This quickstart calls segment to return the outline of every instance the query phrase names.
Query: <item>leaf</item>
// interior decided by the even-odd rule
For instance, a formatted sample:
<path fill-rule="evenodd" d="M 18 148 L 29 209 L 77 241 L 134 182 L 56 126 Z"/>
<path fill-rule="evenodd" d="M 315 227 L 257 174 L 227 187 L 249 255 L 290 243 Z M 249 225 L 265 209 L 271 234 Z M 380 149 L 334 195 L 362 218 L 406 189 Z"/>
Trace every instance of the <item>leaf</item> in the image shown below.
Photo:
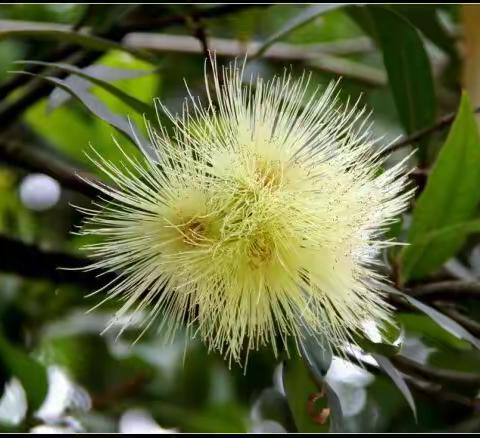
<path fill-rule="evenodd" d="M 18 378 L 25 390 L 27 398 L 29 411 L 32 412 L 39 408 L 47 394 L 48 388 L 48 380 L 45 368 L 39 363 L 24 352 L 11 344 L 0 331 L 0 365 L 4 374 L 9 377 L 14 376 Z"/>
<path fill-rule="evenodd" d="M 304 338 L 300 345 L 301 354 L 310 370 L 318 380 L 323 380 L 331 364 L 333 356 L 332 351 L 328 342 L 323 341 L 307 333 L 304 333 Z"/>
<path fill-rule="evenodd" d="M 437 5 L 407 4 L 396 4 L 398 5 L 389 6 L 398 13 L 403 16 L 416 27 L 432 42 L 455 60 L 458 62 L 458 54 L 456 46 L 455 38 L 449 34 L 442 24 L 439 18 Z"/>
<path fill-rule="evenodd" d="M 155 116 L 155 112 L 152 107 L 136 98 L 124 92 L 120 89 L 105 81 L 75 66 L 62 63 L 51 63 L 47 62 L 22 60 L 23 61 L 17 61 L 18 64 L 35 65 L 40 65 L 48 67 L 52 67 L 61 69 L 78 76 L 91 82 L 96 85 L 101 87 L 119 99 L 137 112 L 142 115 L 146 115 L 151 118 Z M 81 88 L 74 84 L 69 83 L 66 79 L 62 81 L 73 89 L 80 91 L 86 91 L 83 87 Z"/>
<path fill-rule="evenodd" d="M 271 420 L 279 423 L 287 430 L 295 430 L 294 423 L 286 397 L 280 392 L 273 388 L 265 388 L 256 401 L 252 410 L 252 417 L 255 416 L 262 420 Z"/>
<path fill-rule="evenodd" d="M 380 367 L 391 379 L 403 395 L 408 403 L 413 413 L 416 421 L 417 419 L 417 415 L 415 402 L 409 388 L 408 387 L 400 372 L 396 369 L 390 360 L 384 356 L 380 354 L 373 353 L 372 355 Z"/>
<path fill-rule="evenodd" d="M 413 220 L 407 239 L 411 244 L 403 249 L 400 254 L 401 278 L 403 282 L 412 279 L 420 278 L 435 270 L 459 250 L 469 232 L 478 230 L 478 223 L 470 220 L 475 214 L 480 198 L 480 173 L 478 169 L 480 165 L 480 139 L 470 99 L 464 92 L 461 100 L 459 110 L 444 144 L 434 164 L 425 188 L 417 202 L 413 214 Z"/>
<path fill-rule="evenodd" d="M 48 24 L 42 24 L 31 22 L 25 22 L 2 20 L 2 26 L 0 32 L 0 40 L 8 38 L 30 38 L 36 40 L 40 39 L 45 40 L 52 40 L 56 42 L 76 44 L 87 48 L 101 51 L 120 50 L 128 53 L 140 59 L 155 63 L 156 58 L 146 51 L 132 48 L 122 44 L 103 38 L 81 32 L 72 31 L 67 28 Z"/>
<path fill-rule="evenodd" d="M 398 295 L 405 299 L 410 304 L 428 316 L 445 330 L 459 339 L 467 341 L 480 350 L 480 340 L 475 337 L 459 324 L 452 319 L 433 308 L 425 304 L 409 295 L 392 288 L 388 287 L 388 291 L 393 294 Z"/>
<path fill-rule="evenodd" d="M 253 58 L 258 58 L 272 45 L 286 36 L 290 33 L 314 20 L 320 15 L 333 9 L 343 6 L 342 4 L 322 4 L 320 5 L 316 5 L 303 10 L 296 16 L 287 22 L 283 27 L 268 38 L 260 46 L 252 57 Z"/>
<path fill-rule="evenodd" d="M 422 41 L 416 29 L 398 14 L 383 7 L 369 5 L 368 9 L 375 26 L 375 35 L 383 53 L 383 57 L 394 99 L 400 119 L 406 131 L 410 133 L 430 125 L 435 121 L 436 101 L 430 63 Z"/>
<path fill-rule="evenodd" d="M 49 76 L 37 75 L 33 75 L 28 72 L 20 72 L 17 73 L 41 77 L 66 91 L 74 97 L 81 101 L 86 108 L 95 116 L 108 123 L 114 127 L 122 133 L 141 149 L 144 154 L 150 158 L 155 159 L 156 155 L 153 147 L 135 127 L 133 122 L 129 123 L 127 119 L 122 116 L 113 113 L 95 96 L 82 89 L 78 89 L 67 83 L 61 79 Z"/>
<path fill-rule="evenodd" d="M 155 71 L 151 70 L 131 69 L 116 68 L 103 65 L 94 64 L 81 69 L 83 73 L 96 78 L 111 81 L 136 78 L 151 74 Z M 58 108 L 70 99 L 71 95 L 65 91 L 59 88 L 56 88 L 50 93 L 47 110 L 49 113 Z M 84 79 L 74 74 L 73 74 L 65 78 L 65 82 L 72 86 L 82 88 L 87 91 L 94 85 L 89 81 Z"/>
<path fill-rule="evenodd" d="M 360 347 L 366 352 L 370 354 L 379 354 L 388 357 L 396 355 L 401 350 L 401 345 L 397 345 L 380 342 L 374 342 L 370 340 L 363 336 L 357 336 L 359 335 L 355 336 L 354 335 L 355 343 Z"/>
<path fill-rule="evenodd" d="M 285 362 L 283 370 L 283 380 L 289 405 L 298 431 L 307 433 L 309 432 L 324 433 L 329 431 L 334 432 L 338 432 L 342 431 L 343 416 L 340 403 L 338 397 L 329 384 L 322 380 L 320 388 L 314 380 L 300 357 L 296 356 Z M 308 410 L 313 410 L 315 414 L 320 412 L 324 409 L 329 409 L 330 411 L 327 421 L 323 424 L 320 424 L 314 420 Z M 319 396 L 318 400 L 313 402 L 312 398 L 315 394 Z"/>

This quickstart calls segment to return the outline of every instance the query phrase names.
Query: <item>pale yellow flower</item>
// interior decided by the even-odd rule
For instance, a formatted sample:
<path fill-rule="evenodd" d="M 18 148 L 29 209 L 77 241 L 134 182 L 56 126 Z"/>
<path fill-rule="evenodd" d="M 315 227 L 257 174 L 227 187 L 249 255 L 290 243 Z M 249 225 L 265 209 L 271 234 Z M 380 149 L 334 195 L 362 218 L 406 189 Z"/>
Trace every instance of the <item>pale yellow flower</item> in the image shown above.
<path fill-rule="evenodd" d="M 337 352 L 354 332 L 361 331 L 364 320 L 373 320 L 380 326 L 389 319 L 389 308 L 378 285 L 385 280 L 376 272 L 379 250 L 394 243 L 382 240 L 382 234 L 406 205 L 411 192 L 405 190 L 406 173 L 402 162 L 380 174 L 381 157 L 370 134 L 363 108 L 339 104 L 335 85 L 307 94 L 308 77 L 294 80 L 287 74 L 267 82 L 260 77 L 243 84 L 243 66 L 233 64 L 219 72 L 213 59 L 211 83 L 206 73 L 208 101 L 205 105 L 191 96 L 181 116 L 172 115 L 160 102 L 158 108 L 166 113 L 174 124 L 174 134 L 169 136 L 163 128 L 149 130 L 158 158 L 137 162 L 124 153 L 127 166 L 120 168 L 99 155 L 95 160 L 99 167 L 111 177 L 117 188 L 97 186 L 114 201 L 102 203 L 99 209 L 91 210 L 82 233 L 102 236 L 102 242 L 86 247 L 97 260 L 91 267 L 118 272 L 117 280 L 106 288 L 108 298 L 121 297 L 123 303 L 116 315 L 117 320 L 132 312 L 147 311 L 145 329 L 159 316 L 169 336 L 184 322 L 212 349 L 220 351 L 230 360 L 245 362 L 249 351 L 270 344 L 275 353 L 292 337 L 298 344 L 304 333 L 324 336 Z"/>

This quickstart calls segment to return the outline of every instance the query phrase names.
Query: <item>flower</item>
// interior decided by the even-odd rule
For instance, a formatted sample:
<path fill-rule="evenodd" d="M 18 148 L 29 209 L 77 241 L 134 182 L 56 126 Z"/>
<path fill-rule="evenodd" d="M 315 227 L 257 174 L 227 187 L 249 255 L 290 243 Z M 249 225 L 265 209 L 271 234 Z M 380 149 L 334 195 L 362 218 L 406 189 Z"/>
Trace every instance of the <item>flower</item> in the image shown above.
<path fill-rule="evenodd" d="M 107 286 L 108 294 L 104 301 L 117 297 L 124 301 L 111 324 L 128 314 L 145 312 L 142 334 L 159 315 L 169 338 L 183 322 L 213 350 L 219 351 L 230 361 L 244 362 L 250 351 L 269 344 L 277 355 L 280 346 L 286 348 L 289 336 L 299 345 L 305 333 L 326 338 L 335 350 L 361 330 L 364 320 L 373 320 L 380 325 L 390 320 L 390 311 L 379 285 L 386 280 L 376 270 L 378 252 L 394 243 L 381 239 L 382 234 L 406 206 L 411 193 L 405 190 L 407 177 L 404 161 L 380 173 L 381 151 L 375 149 L 364 107 L 338 103 L 337 85 L 332 83 L 323 91 L 308 92 L 310 78 L 305 75 L 295 81 L 287 74 L 266 82 L 261 78 L 251 79 L 248 85 L 243 83 L 244 65 L 234 63 L 219 72 L 216 60 L 211 58 L 212 82 L 205 73 L 208 102 L 204 105 L 190 94 L 182 115 L 173 115 L 158 101 L 157 109 L 165 112 L 173 124 L 173 135 L 147 124 L 157 158 L 138 161 L 122 151 L 126 163 L 119 167 L 98 154 L 91 159 L 114 181 L 115 187 L 92 183 L 112 200 L 83 211 L 88 215 L 81 233 L 102 237 L 102 241 L 85 247 L 96 259 L 89 268 L 118 272 L 117 280 Z"/>

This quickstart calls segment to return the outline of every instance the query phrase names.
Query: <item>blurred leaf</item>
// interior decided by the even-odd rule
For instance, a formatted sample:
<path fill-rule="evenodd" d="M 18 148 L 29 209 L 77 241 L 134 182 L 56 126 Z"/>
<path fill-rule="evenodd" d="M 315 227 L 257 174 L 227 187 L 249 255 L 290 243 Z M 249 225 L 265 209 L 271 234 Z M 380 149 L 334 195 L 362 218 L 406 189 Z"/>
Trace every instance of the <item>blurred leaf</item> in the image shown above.
<path fill-rule="evenodd" d="M 431 4 L 427 5 L 417 4 L 398 4 L 390 6 L 392 9 L 402 15 L 416 27 L 432 42 L 455 60 L 458 60 L 458 54 L 455 40 L 446 30 L 439 19 L 437 5 Z"/>
<path fill-rule="evenodd" d="M 443 314 L 431 307 L 408 295 L 396 290 L 390 289 L 390 292 L 402 297 L 413 306 L 430 317 L 433 320 L 444 329 L 456 337 L 467 341 L 473 345 L 478 349 L 480 349 L 480 340 L 475 337 L 454 320 Z"/>
<path fill-rule="evenodd" d="M 340 403 L 336 394 L 326 381 L 322 381 L 322 389 L 316 384 L 302 360 L 299 356 L 295 356 L 284 363 L 283 376 L 284 385 L 289 405 L 298 431 L 304 433 L 313 433 L 338 432 L 342 430 L 342 413 Z M 330 410 L 326 423 L 321 424 L 314 420 L 311 415 L 314 411 L 315 414 L 319 413 L 324 409 Z M 319 396 L 317 400 L 312 399 L 317 395 Z"/>
<path fill-rule="evenodd" d="M 212 406 L 201 410 L 189 410 L 172 404 L 159 401 L 149 404 L 149 409 L 159 423 L 164 427 L 175 428 L 180 430 L 180 432 L 197 433 L 244 433 L 247 431 L 246 424 L 246 416 L 241 406 L 234 404 L 224 404 Z"/>
<path fill-rule="evenodd" d="M 88 74 L 89 76 L 107 81 L 114 81 L 124 79 L 136 78 L 151 74 L 155 71 L 151 70 L 127 69 L 115 68 L 103 65 L 94 64 L 81 69 L 83 73 Z M 59 107 L 70 99 L 71 95 L 59 88 L 55 88 L 50 94 L 47 110 L 50 112 Z M 92 83 L 74 74 L 72 74 L 65 79 L 66 82 L 76 87 L 80 87 L 89 90 L 93 85 Z"/>
<path fill-rule="evenodd" d="M 120 357 L 116 357 L 109 349 L 106 340 L 96 334 L 78 334 L 74 335 L 45 337 L 37 348 L 36 355 L 44 365 L 56 365 L 66 369 L 71 377 L 77 382 L 83 386 L 97 399 L 107 399 L 112 390 L 119 387 L 131 385 L 135 380 L 148 382 L 156 370 L 144 360 L 134 354 Z M 138 391 L 142 389 L 140 384 Z"/>
<path fill-rule="evenodd" d="M 296 16 L 283 25 L 284 26 L 264 41 L 253 56 L 255 57 L 259 57 L 272 45 L 300 27 L 309 23 L 315 19 L 320 15 L 333 9 L 343 6 L 342 4 L 323 4 L 319 5 L 316 5 L 303 10 Z"/>
<path fill-rule="evenodd" d="M 373 353 L 372 356 L 377 362 L 381 369 L 389 376 L 400 391 L 403 395 L 408 403 L 414 415 L 415 419 L 417 419 L 417 413 L 414 399 L 406 383 L 401 374 L 394 366 L 390 360 L 384 356 L 380 354 Z"/>
<path fill-rule="evenodd" d="M 273 388 L 267 388 L 262 391 L 254 406 L 255 412 L 262 420 L 270 420 L 278 422 L 288 431 L 294 430 L 294 423 L 288 403 L 288 402 L 285 396 L 277 390 Z"/>
<path fill-rule="evenodd" d="M 428 316 L 423 313 L 401 312 L 397 312 L 397 318 L 402 324 L 405 329 L 407 337 L 411 339 L 418 338 L 420 346 L 419 349 L 420 353 L 428 358 L 427 348 L 434 347 L 444 349 L 454 348 L 458 351 L 460 349 L 473 351 L 469 343 L 458 338 L 445 330 Z M 402 354 L 406 353 L 403 349 Z"/>
<path fill-rule="evenodd" d="M 128 53 L 138 58 L 151 62 L 155 62 L 155 57 L 145 51 L 132 48 L 122 44 L 107 39 L 70 30 L 66 27 L 48 23 L 38 23 L 32 22 L 1 20 L 0 41 L 7 38 L 24 38 L 52 40 L 56 42 L 77 44 L 83 47 L 102 51 L 115 50 L 120 50 Z"/>
<path fill-rule="evenodd" d="M 378 37 L 375 22 L 368 8 L 364 6 L 356 5 L 348 5 L 345 9 L 346 12 L 355 23 L 360 27 L 362 31 L 378 43 L 379 38 Z"/>
<path fill-rule="evenodd" d="M 399 15 L 383 7 L 375 6 L 369 6 L 368 10 L 375 25 L 375 33 L 382 51 L 384 62 L 400 119 L 407 133 L 411 133 L 419 129 L 429 126 L 435 121 L 436 101 L 433 80 L 430 63 L 422 41 L 416 29 Z"/>
<path fill-rule="evenodd" d="M 155 117 L 154 109 L 149 105 L 130 95 L 106 81 L 86 72 L 85 70 L 72 65 L 61 63 L 51 63 L 39 61 L 31 61 L 27 60 L 25 61 L 18 61 L 15 63 L 30 65 L 40 65 L 62 69 L 89 81 L 92 83 L 101 87 L 116 97 L 140 114 L 144 114 L 150 118 Z M 62 81 L 72 89 L 77 90 L 83 89 L 77 85 L 70 83 L 67 78 Z M 87 90 L 83 90 L 85 94 Z"/>
<path fill-rule="evenodd" d="M 146 156 L 155 159 L 156 157 L 153 147 L 150 143 L 139 131 L 134 125 L 133 121 L 129 123 L 127 119 L 117 114 L 113 114 L 97 97 L 80 88 L 76 88 L 70 84 L 66 83 L 64 80 L 49 76 L 37 75 L 32 75 L 40 77 L 50 82 L 63 89 L 82 102 L 87 109 L 95 116 L 108 123 L 114 127 L 122 133 L 141 149 Z M 31 74 L 27 72 L 19 72 L 17 73 Z"/>
<path fill-rule="evenodd" d="M 448 135 L 447 139 L 435 162 L 425 188 L 417 202 L 413 214 L 413 220 L 409 233 L 408 239 L 411 244 L 401 252 L 401 281 L 422 277 L 438 268 L 461 247 L 468 232 L 477 230 L 477 222 L 466 222 L 474 216 L 480 197 L 480 174 L 478 170 L 480 163 L 480 139 L 470 100 L 467 95 L 463 94 L 458 113 Z"/>
<path fill-rule="evenodd" d="M 356 343 L 366 352 L 372 354 L 379 354 L 388 357 L 395 355 L 400 351 L 401 345 L 397 345 L 389 344 L 382 342 L 374 342 L 364 336 L 358 335 L 354 337 Z"/>
<path fill-rule="evenodd" d="M 31 413 L 39 408 L 46 396 L 48 389 L 48 380 L 46 370 L 43 366 L 23 351 L 12 345 L 4 336 L 0 331 L 0 365 L 2 369 L 3 379 L 5 381 L 12 376 L 17 377 L 21 382 L 25 390 L 28 402 L 28 408 Z"/>
<path fill-rule="evenodd" d="M 302 355 L 312 373 L 320 380 L 324 378 L 330 367 L 333 357 L 331 348 L 328 342 L 326 342 L 319 337 L 315 337 L 305 331 L 304 338 L 300 343 L 300 347 Z"/>

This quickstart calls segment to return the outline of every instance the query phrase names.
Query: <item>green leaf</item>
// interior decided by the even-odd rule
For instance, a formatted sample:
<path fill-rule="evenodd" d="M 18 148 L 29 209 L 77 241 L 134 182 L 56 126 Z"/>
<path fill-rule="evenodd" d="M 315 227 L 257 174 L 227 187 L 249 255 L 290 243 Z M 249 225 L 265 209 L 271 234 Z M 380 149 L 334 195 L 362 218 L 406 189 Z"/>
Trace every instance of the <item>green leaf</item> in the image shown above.
<path fill-rule="evenodd" d="M 368 10 L 375 25 L 375 34 L 383 54 L 383 58 L 395 102 L 400 119 L 407 133 L 411 133 L 417 130 L 431 125 L 435 121 L 436 101 L 430 62 L 418 31 L 408 22 L 396 13 L 384 7 L 374 6 L 369 6 Z"/>
<path fill-rule="evenodd" d="M 310 433 L 340 432 L 342 429 L 342 415 L 341 406 L 338 397 L 326 381 L 322 382 L 323 389 L 312 378 L 312 376 L 299 356 L 295 356 L 284 363 L 283 376 L 283 380 L 289 405 L 297 428 L 299 432 Z M 323 425 L 316 422 L 308 412 L 312 408 L 316 414 L 327 408 L 331 410 L 327 421 Z M 315 394 L 320 394 L 323 390 L 324 394 L 314 403 L 311 402 L 311 397 Z"/>
<path fill-rule="evenodd" d="M 286 36 L 290 33 L 314 20 L 320 15 L 333 9 L 343 6 L 342 4 L 323 4 L 319 5 L 316 5 L 303 10 L 296 16 L 290 20 L 279 30 L 264 41 L 253 56 L 253 58 L 259 57 L 272 45 Z"/>
<path fill-rule="evenodd" d="M 30 22 L 23 22 L 2 20 L 2 28 L 0 31 L 0 41 L 7 38 L 28 38 L 36 40 L 52 40 L 56 42 L 77 44 L 83 47 L 102 51 L 119 50 L 126 52 L 138 58 L 151 62 L 155 62 L 156 58 L 146 51 L 132 48 L 122 44 L 103 38 L 80 32 L 70 30 L 66 27 L 55 25 Z"/>
<path fill-rule="evenodd" d="M 105 81 L 113 81 L 137 78 L 152 74 L 155 70 L 130 69 L 116 68 L 104 65 L 94 64 L 81 69 L 83 73 Z M 47 111 L 50 112 L 58 108 L 70 99 L 71 99 L 71 95 L 59 88 L 55 88 L 50 94 L 48 100 L 48 107 Z M 74 74 L 73 74 L 64 79 L 67 83 L 82 87 L 86 90 L 90 90 L 93 85 L 91 81 L 86 80 Z"/>
<path fill-rule="evenodd" d="M 29 411 L 32 412 L 39 408 L 46 396 L 48 389 L 48 380 L 46 370 L 43 366 L 23 351 L 14 346 L 4 337 L 3 333 L 0 332 L 0 365 L 2 369 L 2 374 L 8 377 L 17 377 L 23 385 L 27 398 Z"/>
<path fill-rule="evenodd" d="M 156 159 L 156 154 L 151 144 L 139 131 L 132 120 L 131 124 L 125 117 L 113 113 L 97 97 L 81 88 L 73 86 L 61 79 L 49 76 L 38 75 L 34 75 L 28 72 L 20 72 L 17 73 L 41 77 L 66 91 L 81 102 L 92 114 L 111 125 L 128 138 L 141 149 L 144 154 L 152 159 Z"/>
<path fill-rule="evenodd" d="M 447 31 L 440 21 L 436 5 L 406 4 L 400 4 L 392 6 L 394 10 L 403 16 L 415 26 L 432 42 L 455 60 L 458 60 L 458 55 L 455 38 L 447 32 Z"/>
<path fill-rule="evenodd" d="M 363 336 L 356 335 L 354 338 L 357 345 L 361 347 L 365 352 L 373 354 L 376 353 L 388 357 L 396 355 L 400 351 L 401 345 L 397 345 L 380 342 L 374 342 L 370 340 Z"/>
<path fill-rule="evenodd" d="M 396 369 L 390 360 L 383 355 L 374 353 L 375 354 L 371 354 L 378 364 L 381 369 L 388 375 L 403 395 L 408 403 L 413 413 L 416 421 L 417 417 L 415 402 L 409 388 L 408 387 L 400 372 Z"/>
<path fill-rule="evenodd" d="M 331 364 L 333 356 L 331 348 L 327 342 L 315 337 L 308 333 L 304 333 L 304 338 L 300 345 L 302 356 L 304 358 L 307 365 L 317 380 L 321 381 L 325 376 Z"/>
<path fill-rule="evenodd" d="M 114 86 L 108 82 L 86 72 L 85 70 L 72 65 L 61 63 L 53 63 L 38 61 L 21 60 L 23 61 L 17 61 L 18 64 L 35 65 L 39 65 L 61 69 L 87 80 L 94 84 L 99 86 L 107 91 L 119 99 L 141 115 L 145 115 L 151 119 L 156 117 L 154 109 L 149 105 L 142 101 L 126 93 L 119 88 Z M 78 87 L 72 86 L 70 82 L 69 86 L 73 89 L 78 89 Z M 64 84 L 68 84 L 68 80 L 64 80 Z"/>
<path fill-rule="evenodd" d="M 388 287 L 388 291 L 393 294 L 398 295 L 405 299 L 408 303 L 428 316 L 445 330 L 459 339 L 467 341 L 478 349 L 480 349 L 480 340 L 475 337 L 459 324 L 452 319 L 433 308 L 410 296 L 409 295 L 392 288 Z"/>
<path fill-rule="evenodd" d="M 444 145 L 440 151 L 423 192 L 417 202 L 413 214 L 413 221 L 407 238 L 411 244 L 402 250 L 400 263 L 402 281 L 423 277 L 438 268 L 460 249 L 468 232 L 478 231 L 478 222 L 470 220 L 475 214 L 480 198 L 479 188 L 480 184 L 480 139 L 471 103 L 467 95 L 463 94 L 458 113 Z"/>
<path fill-rule="evenodd" d="M 277 390 L 273 388 L 265 388 L 255 402 L 255 411 L 259 418 L 263 420 L 270 420 L 278 422 L 287 430 L 295 430 L 294 423 L 288 403 L 288 402 L 285 396 Z"/>

